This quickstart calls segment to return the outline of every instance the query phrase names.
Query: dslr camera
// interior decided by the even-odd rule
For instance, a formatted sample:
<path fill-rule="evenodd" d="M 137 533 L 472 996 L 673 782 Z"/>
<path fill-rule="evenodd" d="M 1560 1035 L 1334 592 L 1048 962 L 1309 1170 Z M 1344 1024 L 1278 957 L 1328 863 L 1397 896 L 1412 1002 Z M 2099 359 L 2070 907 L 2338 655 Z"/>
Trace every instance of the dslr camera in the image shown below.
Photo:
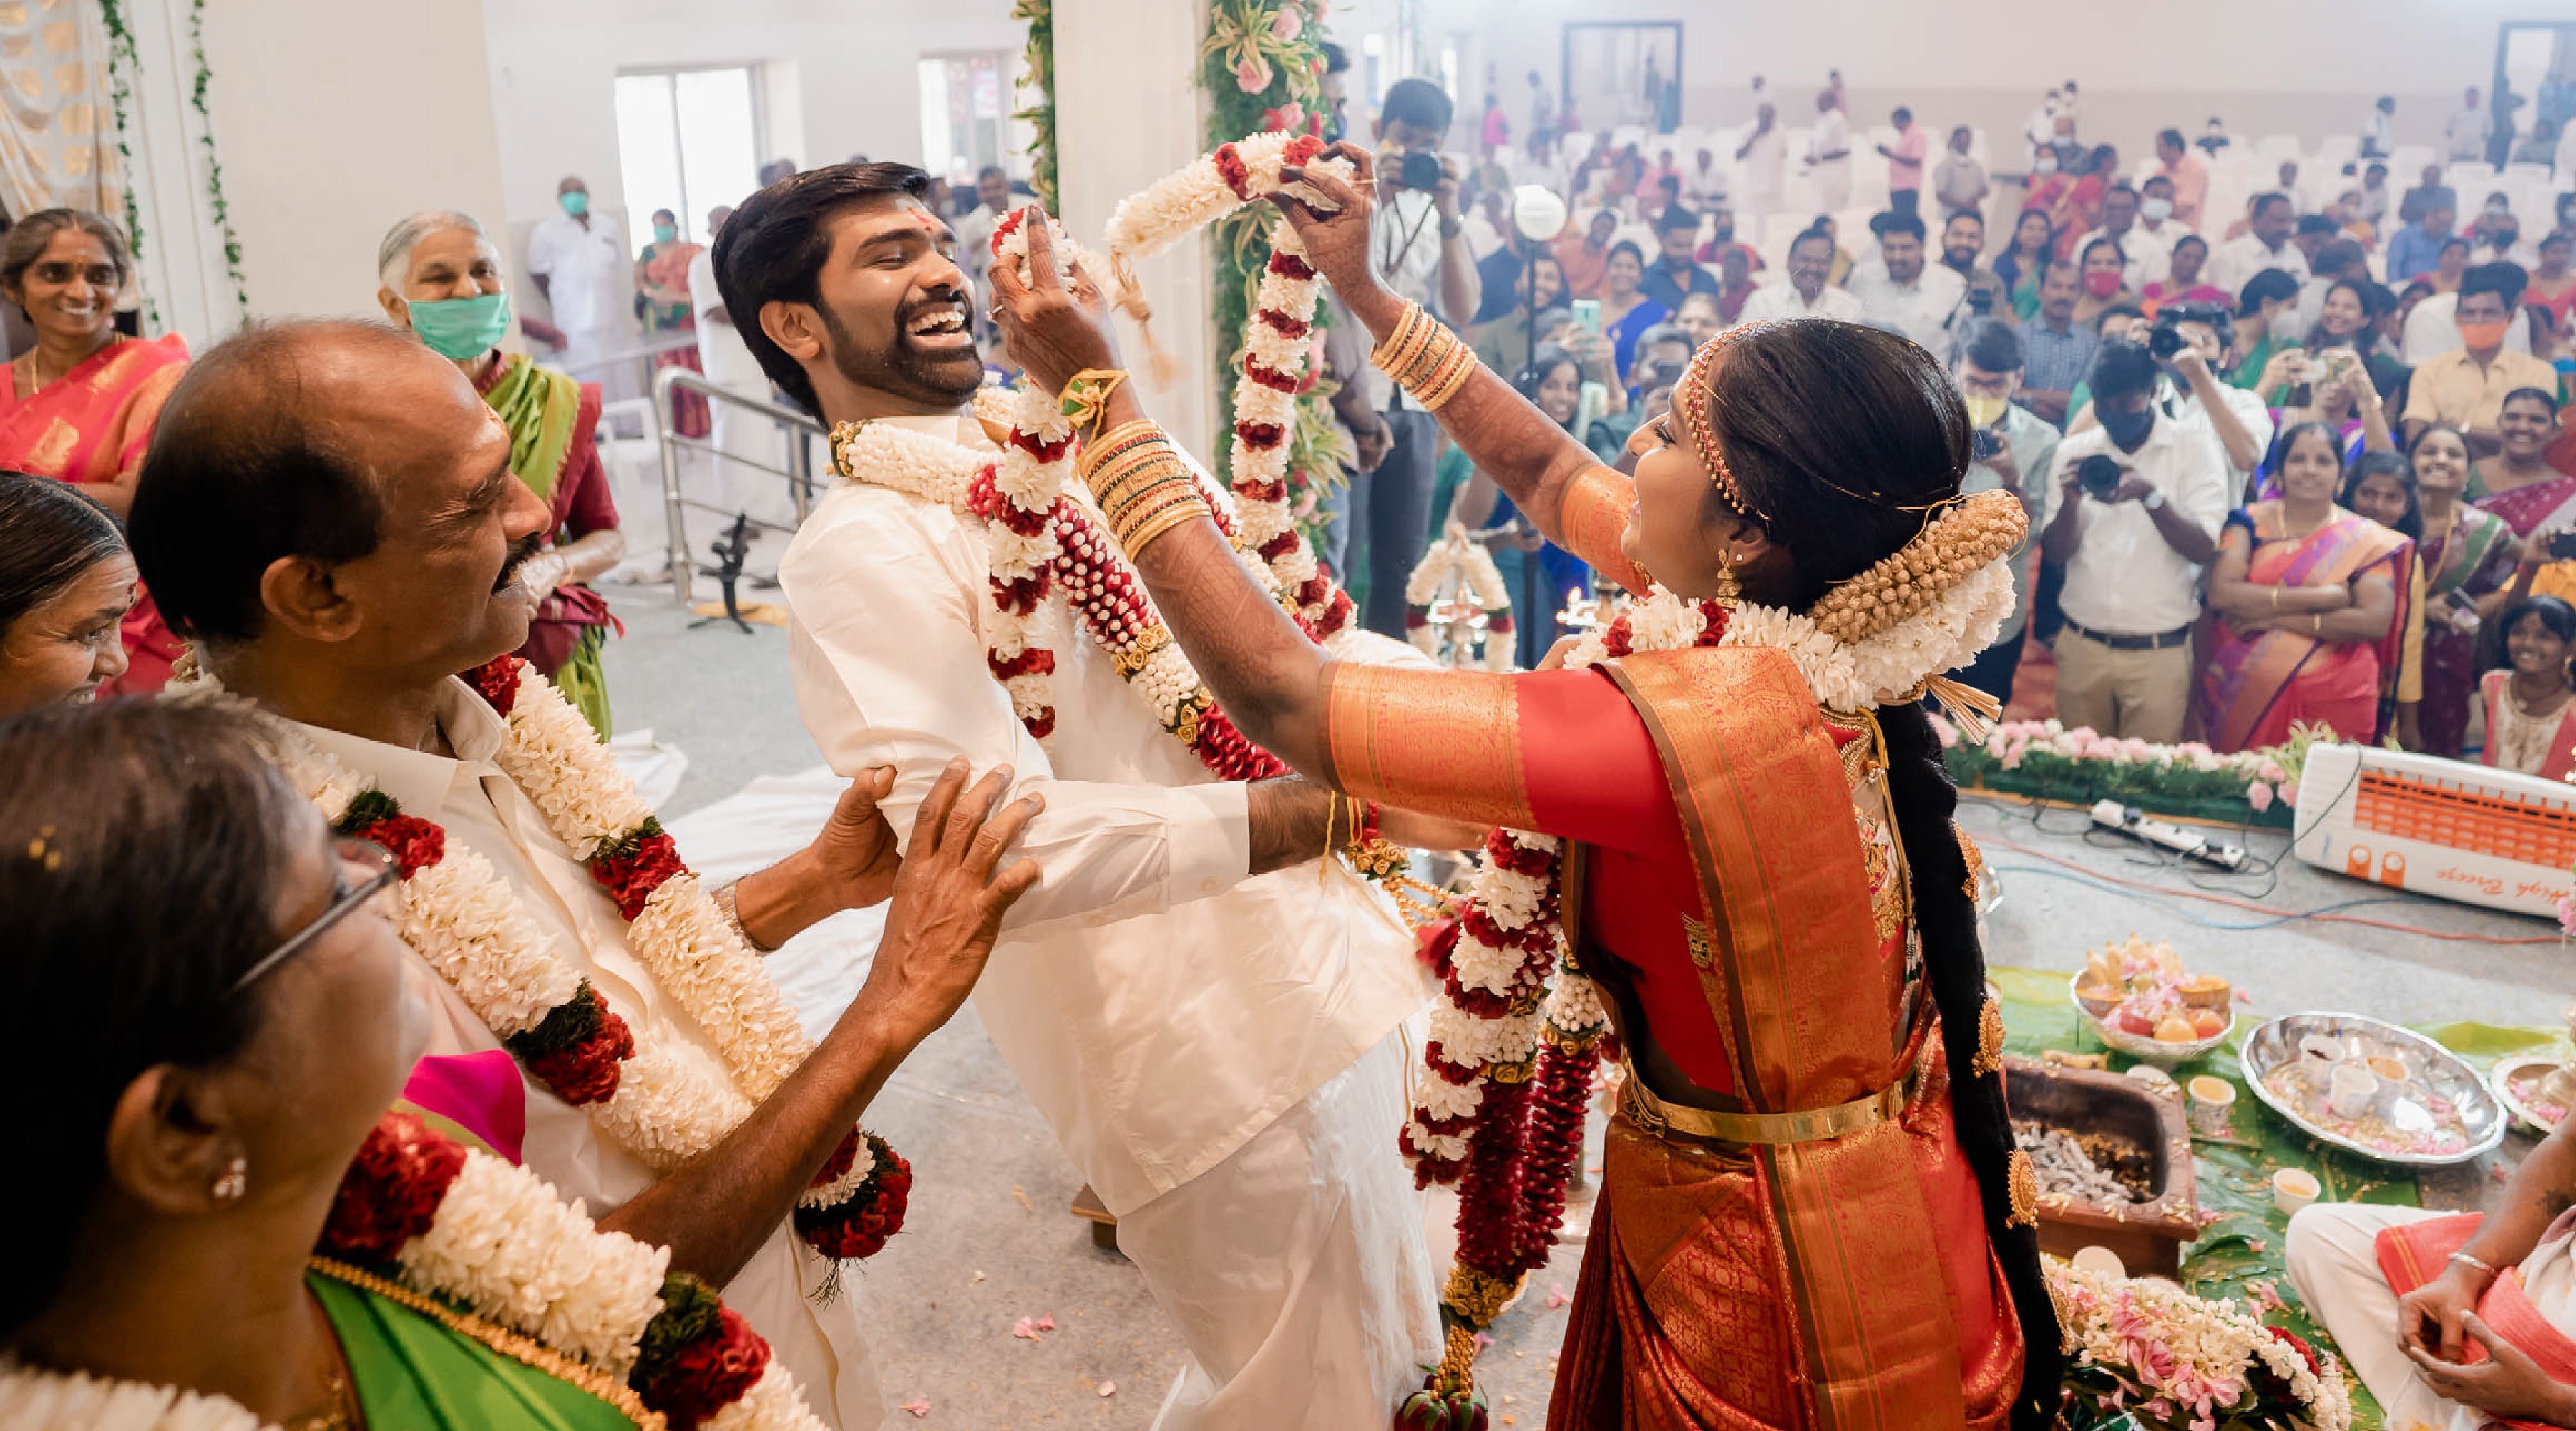
<path fill-rule="evenodd" d="M 1393 187 L 1429 194 L 1436 191 L 1444 176 L 1444 169 L 1438 156 L 1430 151 L 1415 150 L 1406 152 L 1393 174 L 1381 176 L 1381 181 Z"/>
<path fill-rule="evenodd" d="M 2233 332 L 2233 318 L 2224 304 L 2212 302 L 2166 304 L 2160 308 L 2147 342 L 2150 355 L 2160 363 L 2170 363 L 2187 345 L 2178 328 L 2186 323 L 2208 326 L 2221 335 L 2222 341 Z"/>

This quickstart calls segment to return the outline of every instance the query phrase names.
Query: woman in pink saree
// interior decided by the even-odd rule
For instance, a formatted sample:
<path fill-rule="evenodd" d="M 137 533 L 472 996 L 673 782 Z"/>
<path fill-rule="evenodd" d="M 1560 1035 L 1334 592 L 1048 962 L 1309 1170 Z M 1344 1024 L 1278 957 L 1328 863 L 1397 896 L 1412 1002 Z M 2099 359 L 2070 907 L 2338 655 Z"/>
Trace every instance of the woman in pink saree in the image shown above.
<path fill-rule="evenodd" d="M 0 396 L 0 467 L 76 484 L 120 519 L 126 513 L 155 418 L 189 362 L 184 340 L 175 333 L 156 340 L 129 339 L 113 330 L 114 301 L 132 275 L 124 240 L 106 218 L 84 211 L 53 209 L 28 214 L 0 242 L 0 295 L 21 308 L 37 332 L 37 345 L 11 362 L 9 387 Z M 129 667 L 102 691 L 108 695 L 147 695 L 163 685 L 180 648 L 147 595 L 139 594 L 121 629 Z"/>
<path fill-rule="evenodd" d="M 2210 576 L 2209 606 L 2220 616 L 2201 693 L 2208 743 L 2229 752 L 2280 744 L 2295 724 L 2324 724 L 2344 739 L 2366 743 L 2376 738 L 2381 672 L 2394 666 L 2406 619 L 2413 555 L 2408 539 L 2334 504 L 2341 473 L 2341 443 L 2331 428 L 2312 422 L 2292 429 L 2282 440 L 2282 497 L 2231 513 Z"/>

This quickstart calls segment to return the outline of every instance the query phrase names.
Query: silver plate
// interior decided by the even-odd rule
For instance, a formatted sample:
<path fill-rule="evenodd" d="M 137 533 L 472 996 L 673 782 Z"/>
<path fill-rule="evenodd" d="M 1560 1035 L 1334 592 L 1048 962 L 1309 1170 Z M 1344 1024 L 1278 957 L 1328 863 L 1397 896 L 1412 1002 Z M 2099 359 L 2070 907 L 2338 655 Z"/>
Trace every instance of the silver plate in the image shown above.
<path fill-rule="evenodd" d="M 2240 1066 L 2245 1084 L 2268 1108 L 2312 1137 L 2374 1161 L 2401 1166 L 2447 1166 L 2470 1161 L 2499 1147 L 2508 1126 L 2508 1114 L 2482 1078 L 2454 1053 L 2418 1033 L 2363 1016 L 2340 1013 L 2300 1013 L 2274 1019 L 2249 1032 L 2241 1045 Z M 2340 1039 L 2366 1056 L 2392 1056 L 2407 1065 L 2416 1081 L 2453 1104 L 2469 1141 L 2463 1150 L 2443 1154 L 2403 1154 L 2376 1150 L 2321 1126 L 2273 1094 L 2263 1076 L 2297 1058 L 2300 1039 L 2311 1034 Z"/>

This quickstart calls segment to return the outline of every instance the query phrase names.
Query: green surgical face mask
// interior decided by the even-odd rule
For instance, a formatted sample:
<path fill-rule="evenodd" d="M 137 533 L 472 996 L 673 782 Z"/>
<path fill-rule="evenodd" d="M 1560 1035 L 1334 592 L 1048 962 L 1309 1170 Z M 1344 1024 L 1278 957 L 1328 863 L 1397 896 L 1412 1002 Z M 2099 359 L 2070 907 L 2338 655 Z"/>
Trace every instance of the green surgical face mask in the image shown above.
<path fill-rule="evenodd" d="M 655 224 L 652 229 L 654 240 L 658 243 L 671 243 L 677 240 L 678 234 L 676 226 L 668 224 Z"/>
<path fill-rule="evenodd" d="M 585 191 L 575 190 L 563 193 L 559 197 L 559 203 L 567 214 L 577 217 L 586 214 L 589 204 L 589 196 Z"/>
<path fill-rule="evenodd" d="M 431 350 L 453 361 L 469 360 L 495 348 L 508 330 L 513 315 L 507 290 L 465 298 L 409 302 L 408 310 L 413 330 Z"/>

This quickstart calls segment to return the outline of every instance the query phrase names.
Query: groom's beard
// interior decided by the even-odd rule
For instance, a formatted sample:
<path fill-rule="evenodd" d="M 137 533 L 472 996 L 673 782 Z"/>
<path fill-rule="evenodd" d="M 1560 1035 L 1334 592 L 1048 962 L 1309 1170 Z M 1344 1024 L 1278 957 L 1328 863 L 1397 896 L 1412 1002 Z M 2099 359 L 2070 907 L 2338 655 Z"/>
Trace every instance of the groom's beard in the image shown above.
<path fill-rule="evenodd" d="M 914 343 L 908 325 L 922 310 L 953 299 L 953 295 L 938 295 L 921 303 L 908 306 L 896 313 L 891 340 L 876 349 L 865 346 L 842 324 L 829 306 L 819 308 L 829 342 L 831 361 L 844 378 L 857 386 L 890 393 L 910 401 L 953 408 L 967 403 L 983 383 L 984 372 L 979 350 L 971 344 L 952 350 L 927 350 Z"/>

